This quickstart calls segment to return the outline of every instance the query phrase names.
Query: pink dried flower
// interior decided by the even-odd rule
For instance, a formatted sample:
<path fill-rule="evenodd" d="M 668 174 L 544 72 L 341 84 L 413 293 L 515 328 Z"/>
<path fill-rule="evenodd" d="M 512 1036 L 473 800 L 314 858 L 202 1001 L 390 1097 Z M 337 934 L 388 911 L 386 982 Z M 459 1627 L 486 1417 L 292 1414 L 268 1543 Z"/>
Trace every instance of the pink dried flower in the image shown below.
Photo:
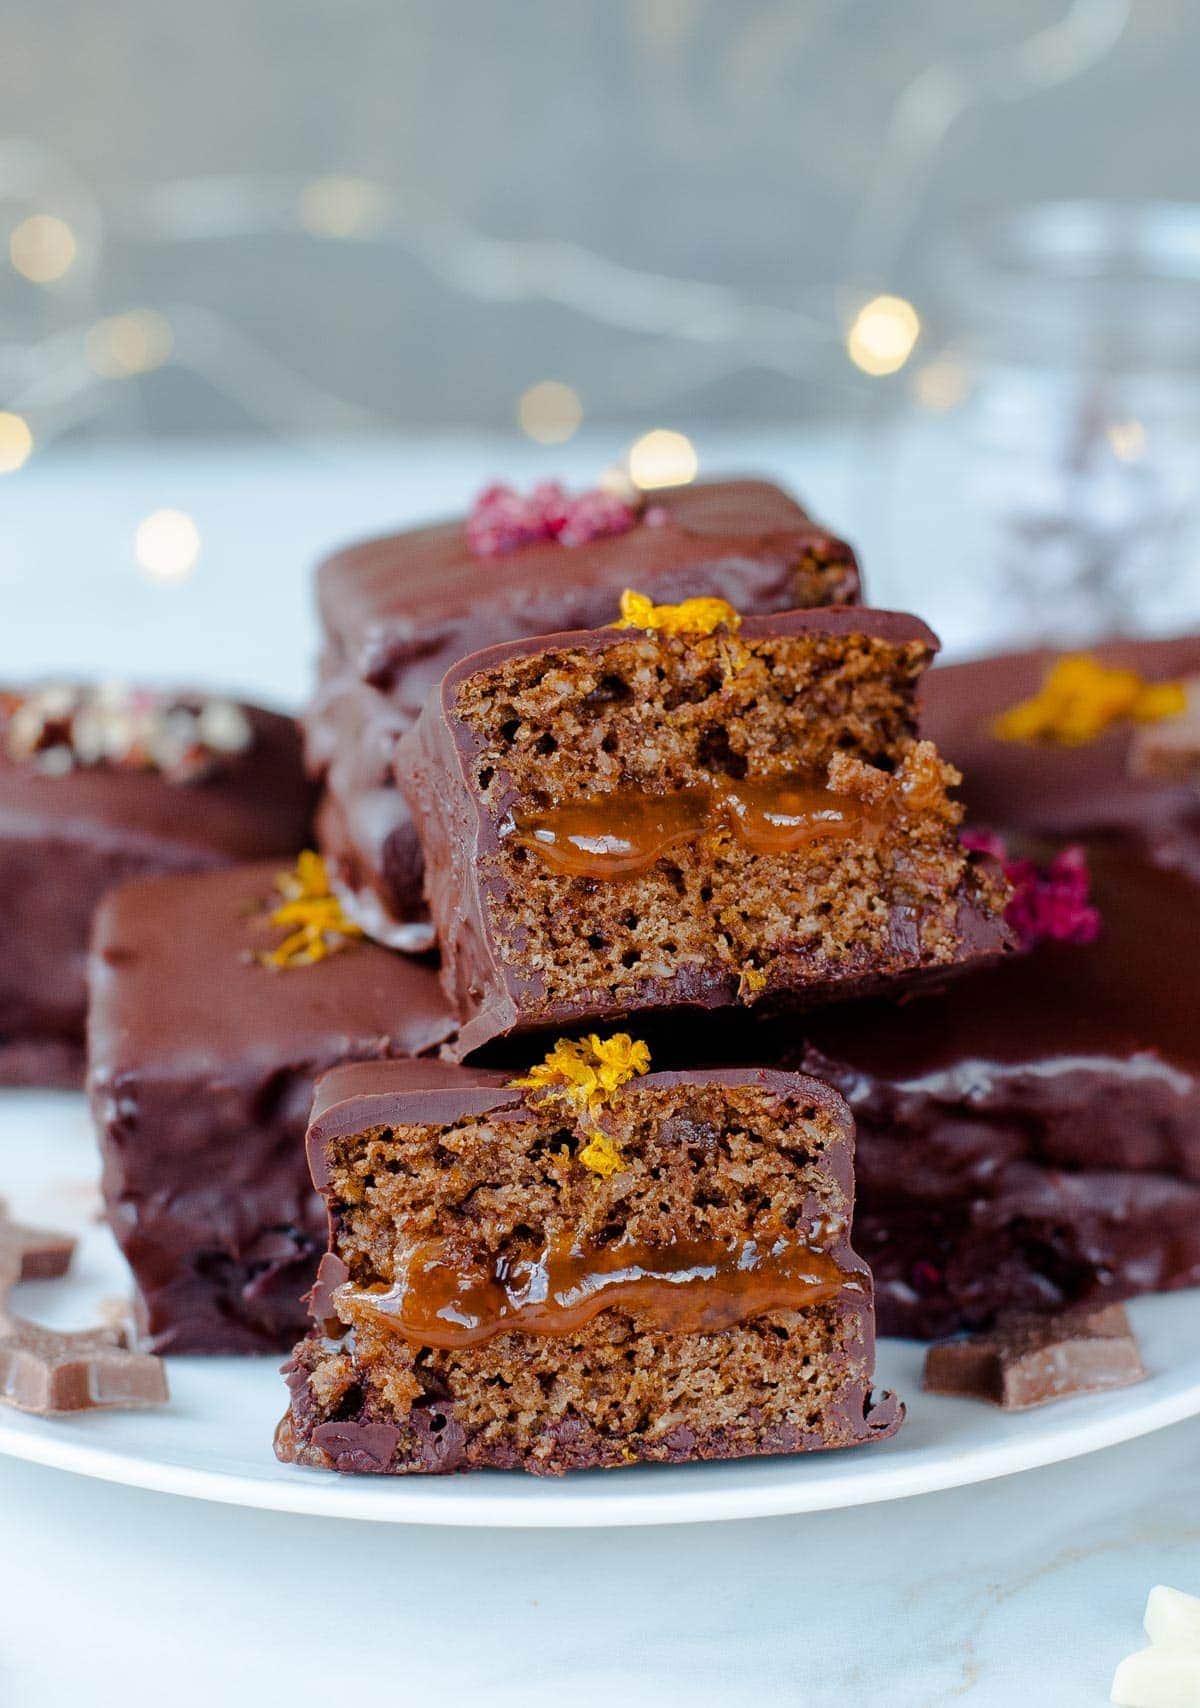
<path fill-rule="evenodd" d="M 616 495 L 597 488 L 572 497 L 558 482 L 540 482 L 525 497 L 507 485 L 495 484 L 484 489 L 477 498 L 466 523 L 468 546 L 476 556 L 500 555 L 530 544 L 554 540 L 567 547 L 578 546 L 597 538 L 621 534 L 635 526 L 639 510 Z"/>
<path fill-rule="evenodd" d="M 1046 940 L 1086 945 L 1096 940 L 1101 926 L 1100 914 L 1090 901 L 1090 879 L 1084 849 L 1074 844 L 1056 853 L 1045 867 L 1027 858 L 1011 858 L 1002 838 L 987 830 L 964 831 L 961 841 L 970 850 L 989 854 L 999 861 L 1014 892 L 1005 912 L 1006 922 L 1013 928 L 1023 948 L 1029 949 Z"/>

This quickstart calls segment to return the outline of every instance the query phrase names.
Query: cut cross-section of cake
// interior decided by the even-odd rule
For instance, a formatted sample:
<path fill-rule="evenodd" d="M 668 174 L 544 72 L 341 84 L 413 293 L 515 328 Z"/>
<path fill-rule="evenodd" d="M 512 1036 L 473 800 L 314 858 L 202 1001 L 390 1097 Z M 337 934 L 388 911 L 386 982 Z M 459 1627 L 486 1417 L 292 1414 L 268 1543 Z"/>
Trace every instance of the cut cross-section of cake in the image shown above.
<path fill-rule="evenodd" d="M 331 1238 L 311 1300 L 313 1326 L 287 1369 L 292 1401 L 275 1441 L 281 1459 L 335 1470 L 394 1473 L 500 1467 L 552 1474 L 576 1468 L 776 1453 L 856 1445 L 890 1436 L 904 1414 L 894 1396 L 872 1397 L 874 1333 L 870 1274 L 848 1245 L 853 1202 L 853 1124 L 839 1095 L 805 1076 L 758 1069 L 649 1073 L 646 1047 L 621 1034 L 558 1044 L 534 1071 L 509 1084 L 501 1075 L 432 1062 L 375 1064 L 336 1070 L 319 1082 L 309 1134 L 309 1164 L 329 1207 Z"/>
<path fill-rule="evenodd" d="M 1007 893 L 998 866 L 963 849 L 956 832 L 961 811 L 948 793 L 959 777 L 917 733 L 915 688 L 938 643 L 916 618 L 861 609 L 808 611 L 744 620 L 724 601 L 702 598 L 665 608 L 627 593 L 623 624 L 500 646 L 471 656 L 450 671 L 401 746 L 400 770 L 426 853 L 428 900 L 443 952 L 443 976 L 462 1023 L 461 1055 L 506 1034 L 608 1021 L 647 1010 L 811 1004 L 946 971 L 1003 953 L 1011 944 L 1003 913 Z"/>

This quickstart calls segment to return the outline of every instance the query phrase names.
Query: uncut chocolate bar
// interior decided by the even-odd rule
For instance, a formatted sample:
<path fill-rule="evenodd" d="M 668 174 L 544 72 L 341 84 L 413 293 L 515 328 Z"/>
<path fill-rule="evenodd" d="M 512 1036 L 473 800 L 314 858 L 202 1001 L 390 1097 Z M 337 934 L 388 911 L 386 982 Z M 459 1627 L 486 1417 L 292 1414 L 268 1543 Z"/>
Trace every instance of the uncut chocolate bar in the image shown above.
<path fill-rule="evenodd" d="M 303 773 L 298 732 L 293 720 L 268 711 L 192 693 L 55 684 L 0 692 L 0 1038 L 0 1084 L 78 1085 L 83 1075 L 86 946 L 94 910 L 107 889 L 136 877 L 219 867 L 250 859 L 293 854 L 308 840 L 312 793 Z"/>
<path fill-rule="evenodd" d="M 90 960 L 89 1089 L 104 1165 L 103 1186 L 107 1215 L 136 1282 L 138 1325 L 146 1346 L 161 1352 L 252 1352 L 288 1347 L 306 1321 L 301 1297 L 312 1281 L 324 1239 L 324 1211 L 310 1184 L 303 1143 L 314 1080 L 339 1062 L 432 1051 L 453 1027 L 432 967 L 362 940 L 295 926 L 307 903 L 279 896 L 277 864 L 266 863 L 215 873 L 143 881 L 113 891 L 99 910 Z M 327 921 L 330 905 L 317 899 L 310 904 L 313 918 Z M 272 922 L 282 905 L 290 923 Z"/>
<path fill-rule="evenodd" d="M 497 551 L 472 549 L 477 538 L 464 519 L 364 542 L 329 557 L 317 570 L 317 592 L 322 635 L 320 685 L 306 723 L 309 761 L 325 786 L 318 814 L 318 838 L 336 886 L 356 919 L 379 940 L 409 950 L 428 948 L 433 938 L 421 900 L 422 854 L 394 771 L 395 746 L 446 669 L 470 652 L 502 641 L 604 623 L 614 618 L 621 591 L 634 585 L 663 603 L 698 594 L 715 594 L 747 613 L 858 601 L 860 578 L 852 549 L 815 523 L 790 495 L 768 482 L 741 479 L 709 482 L 654 493 L 626 529 L 568 545 L 541 539 Z"/>

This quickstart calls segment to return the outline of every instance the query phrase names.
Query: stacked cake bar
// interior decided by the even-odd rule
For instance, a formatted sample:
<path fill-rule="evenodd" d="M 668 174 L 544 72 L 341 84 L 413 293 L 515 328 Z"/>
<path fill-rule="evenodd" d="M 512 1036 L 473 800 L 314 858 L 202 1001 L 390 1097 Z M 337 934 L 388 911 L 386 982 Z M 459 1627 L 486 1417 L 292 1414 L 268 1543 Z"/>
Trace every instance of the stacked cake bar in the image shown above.
<path fill-rule="evenodd" d="M 744 615 L 857 601 L 860 582 L 852 550 L 816 524 L 783 490 L 762 481 L 727 480 L 662 491 L 647 505 L 628 492 L 619 498 L 595 493 L 573 503 L 560 488 L 546 484 L 523 503 L 492 488 L 470 518 L 352 546 L 328 559 L 318 569 L 317 594 L 323 637 L 318 691 L 306 724 L 309 759 L 324 788 L 317 822 L 320 844 L 336 888 L 351 914 L 378 940 L 409 950 L 430 948 L 434 939 L 422 898 L 422 852 L 398 784 L 396 746 L 447 669 L 464 656 L 498 642 L 607 623 L 623 588 L 633 586 L 663 603 L 702 593 L 725 597 Z"/>
<path fill-rule="evenodd" d="M 546 496 L 488 495 L 467 524 L 344 555 L 322 572 L 328 662 L 312 743 L 327 767 L 321 835 L 351 822 L 338 795 L 363 745 L 354 734 L 368 674 L 376 697 L 371 748 L 411 848 L 456 1030 L 442 1061 L 349 1066 L 319 1081 L 308 1143 L 313 1176 L 329 1207 L 330 1246 L 311 1297 L 312 1325 L 288 1367 L 292 1404 L 276 1439 L 279 1456 L 308 1465 L 384 1473 L 493 1465 L 538 1471 L 847 1446 L 890 1435 L 902 1413 L 892 1397 L 874 1398 L 871 1277 L 851 1248 L 853 1124 L 837 1091 L 800 1072 L 716 1067 L 679 1020 L 719 1012 L 743 1020 L 934 983 L 1009 954 L 1008 889 L 998 862 L 959 840 L 954 772 L 918 731 L 917 688 L 937 643 L 917 619 L 855 607 L 797 608 L 798 601 L 857 591 L 850 558 L 774 489 L 731 483 L 677 494 L 621 519 L 602 506 L 603 536 L 569 542 L 580 515 L 557 508 L 558 532 L 541 533 Z M 369 904 L 346 878 L 352 862 L 342 841 L 323 844 L 350 916 L 393 940 L 417 908 L 372 880 Z M 674 1037 L 662 1072 L 645 1038 Z M 354 871 L 380 870 L 368 847 L 354 844 Z M 456 1066 L 483 1051 L 506 1067 Z M 566 613 L 590 626 L 554 630 Z"/>

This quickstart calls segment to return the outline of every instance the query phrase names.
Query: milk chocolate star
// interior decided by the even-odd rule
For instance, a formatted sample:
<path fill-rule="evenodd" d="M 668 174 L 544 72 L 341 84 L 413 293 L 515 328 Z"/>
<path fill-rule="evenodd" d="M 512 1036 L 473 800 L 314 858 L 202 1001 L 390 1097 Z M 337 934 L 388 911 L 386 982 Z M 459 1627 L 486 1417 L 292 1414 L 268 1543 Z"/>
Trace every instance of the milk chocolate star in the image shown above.
<path fill-rule="evenodd" d="M 22 1410 L 44 1414 L 104 1407 L 158 1404 L 168 1399 L 165 1371 L 160 1359 L 130 1349 L 125 1332 L 115 1326 L 68 1332 L 50 1329 L 18 1317 L 8 1309 L 8 1295 L 21 1280 L 58 1278 L 66 1273 L 76 1244 L 72 1237 L 14 1224 L 0 1200 L 0 1400 Z"/>

